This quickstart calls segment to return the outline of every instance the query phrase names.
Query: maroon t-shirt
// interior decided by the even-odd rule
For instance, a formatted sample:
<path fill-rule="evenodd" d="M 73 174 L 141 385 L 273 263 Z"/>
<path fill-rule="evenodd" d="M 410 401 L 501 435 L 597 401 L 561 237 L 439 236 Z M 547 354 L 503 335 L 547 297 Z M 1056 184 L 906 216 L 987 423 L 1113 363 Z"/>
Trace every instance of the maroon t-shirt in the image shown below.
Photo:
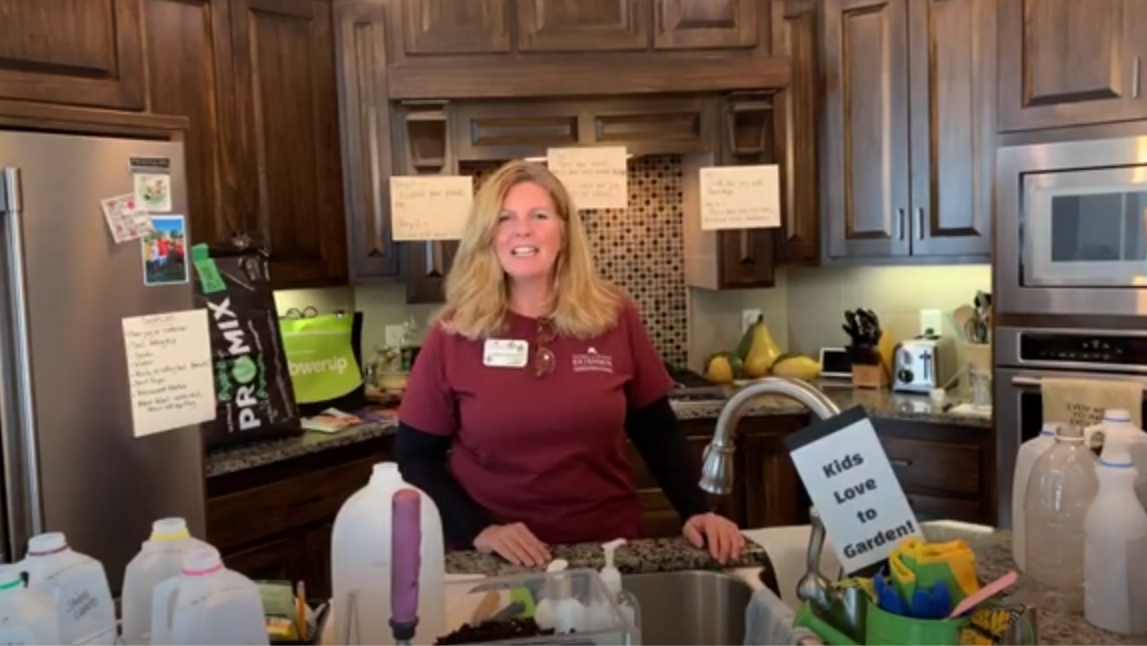
<path fill-rule="evenodd" d="M 496 338 L 528 342 L 528 364 L 520 368 L 487 366 L 483 357 L 484 341 L 448 334 L 436 324 L 428 333 L 411 374 L 399 414 L 402 422 L 423 432 L 455 438 L 449 466 L 462 486 L 498 523 L 522 522 L 544 542 L 557 544 L 639 537 L 641 528 L 641 511 L 631 468 L 627 460 L 625 422 L 627 410 L 644 408 L 667 394 L 673 384 L 631 301 L 625 300 L 617 326 L 598 337 L 584 340 L 561 337 L 546 345 L 556 356 L 553 372 L 539 377 L 534 370 L 538 321 L 511 313 L 507 330 Z"/>

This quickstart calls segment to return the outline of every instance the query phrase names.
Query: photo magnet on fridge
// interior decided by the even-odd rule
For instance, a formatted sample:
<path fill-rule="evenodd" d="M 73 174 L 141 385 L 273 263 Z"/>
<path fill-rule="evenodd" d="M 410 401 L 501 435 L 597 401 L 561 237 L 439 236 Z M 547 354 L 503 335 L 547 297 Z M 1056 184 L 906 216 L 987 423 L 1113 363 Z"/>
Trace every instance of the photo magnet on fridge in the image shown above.
<path fill-rule="evenodd" d="M 187 248 L 187 234 L 185 217 L 181 215 L 152 216 L 151 220 L 153 231 L 144 233 L 140 238 L 144 282 L 145 286 L 157 286 L 188 283 L 189 279 L 189 272 L 186 252 Z"/>
<path fill-rule="evenodd" d="M 136 208 L 134 194 L 126 194 L 104 199 L 101 203 L 107 225 L 115 243 L 119 244 L 140 238 L 145 233 L 153 230 L 150 215 L 145 211 Z"/>
<path fill-rule="evenodd" d="M 171 192 L 170 159 L 161 157 L 132 156 L 129 161 L 129 168 L 133 178 L 133 191 L 137 208 L 151 212 L 166 212 L 172 210 Z"/>

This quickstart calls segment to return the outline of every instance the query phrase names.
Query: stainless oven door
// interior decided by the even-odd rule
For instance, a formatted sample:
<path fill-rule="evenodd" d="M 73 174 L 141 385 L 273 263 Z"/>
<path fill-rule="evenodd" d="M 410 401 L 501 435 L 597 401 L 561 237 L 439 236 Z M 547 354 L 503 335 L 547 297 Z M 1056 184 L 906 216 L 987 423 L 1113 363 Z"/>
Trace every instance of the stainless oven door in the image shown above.
<path fill-rule="evenodd" d="M 1011 503 L 1014 466 L 1019 446 L 1024 442 L 1038 435 L 1044 422 L 1042 412 L 1041 378 L 1062 378 L 1108 380 L 1132 380 L 1141 382 L 1147 391 L 1147 375 L 1099 373 L 1037 369 L 997 368 L 994 379 L 994 397 L 993 401 L 996 438 L 996 462 L 998 502 L 997 526 L 1010 528 L 1012 515 Z M 1147 408 L 1145 406 L 1142 419 L 1147 419 Z"/>
<path fill-rule="evenodd" d="M 998 152 L 997 179 L 996 292 L 995 310 L 1001 313 L 1147 315 L 1147 136 L 1114 139 L 1052 143 L 1004 148 Z"/>

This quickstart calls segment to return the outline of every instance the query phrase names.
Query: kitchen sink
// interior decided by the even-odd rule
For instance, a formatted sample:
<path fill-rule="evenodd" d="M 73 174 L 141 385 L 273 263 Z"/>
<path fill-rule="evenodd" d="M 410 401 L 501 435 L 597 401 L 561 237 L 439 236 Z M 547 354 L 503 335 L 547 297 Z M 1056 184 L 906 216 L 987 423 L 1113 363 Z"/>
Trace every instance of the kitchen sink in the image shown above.
<path fill-rule="evenodd" d="M 754 591 L 749 584 L 736 576 L 712 571 L 679 571 L 671 572 L 627 575 L 622 578 L 623 588 L 633 594 L 640 602 L 641 622 L 641 641 L 646 644 L 673 644 L 694 645 L 717 644 L 742 644 L 744 639 L 745 612 Z"/>

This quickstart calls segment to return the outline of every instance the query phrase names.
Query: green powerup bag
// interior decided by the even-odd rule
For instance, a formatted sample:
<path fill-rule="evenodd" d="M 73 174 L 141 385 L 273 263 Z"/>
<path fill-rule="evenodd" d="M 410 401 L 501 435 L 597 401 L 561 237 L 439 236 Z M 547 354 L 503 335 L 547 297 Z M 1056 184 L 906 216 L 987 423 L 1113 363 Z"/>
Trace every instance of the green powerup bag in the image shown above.
<path fill-rule="evenodd" d="M 365 388 L 358 348 L 358 339 L 361 335 L 362 314 L 346 315 L 340 313 L 299 318 L 281 318 L 279 324 L 295 397 L 303 416 L 315 415 L 327 408 L 335 408 L 349 413 L 365 406 Z"/>

